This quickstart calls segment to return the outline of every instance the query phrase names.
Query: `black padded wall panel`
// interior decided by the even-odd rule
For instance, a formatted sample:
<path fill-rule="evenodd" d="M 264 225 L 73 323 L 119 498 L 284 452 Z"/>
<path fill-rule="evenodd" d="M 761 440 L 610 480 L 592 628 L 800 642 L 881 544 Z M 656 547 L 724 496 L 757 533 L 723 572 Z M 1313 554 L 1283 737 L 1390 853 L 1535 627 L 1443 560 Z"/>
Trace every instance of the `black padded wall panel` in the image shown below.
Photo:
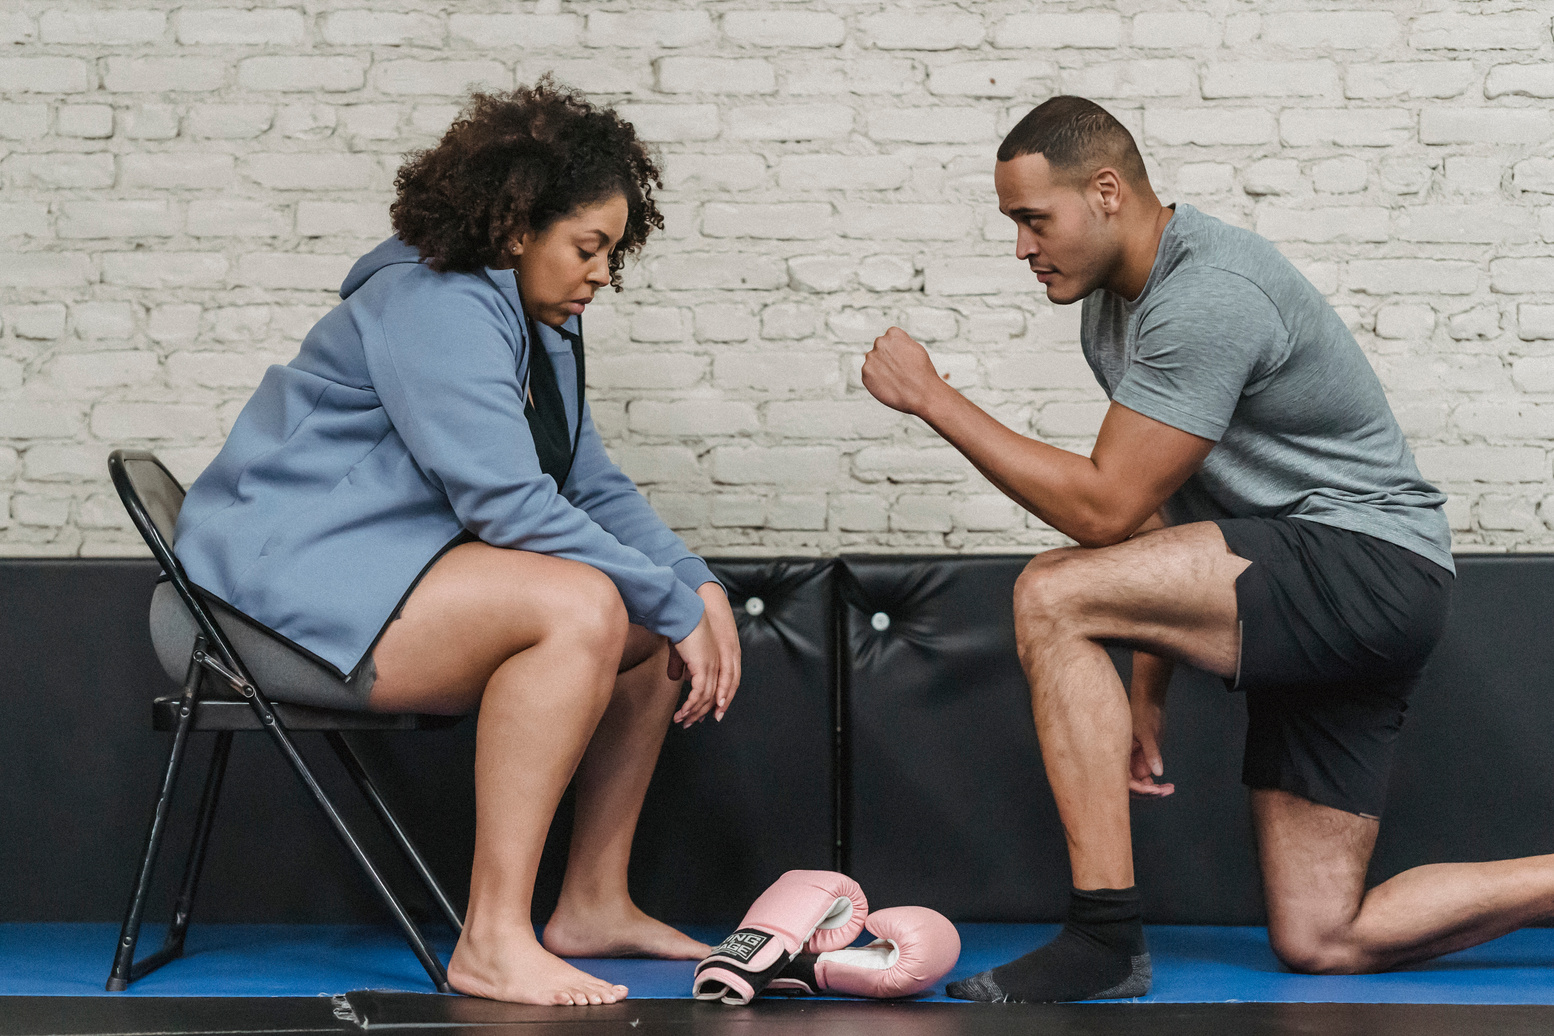
<path fill-rule="evenodd" d="M 956 920 L 1061 920 L 1070 881 L 1063 833 L 1039 755 L 1026 682 L 1016 657 L 1011 605 L 1013 586 L 1028 557 L 849 557 L 838 576 L 851 668 L 845 675 L 847 851 L 852 873 L 878 904 L 919 903 L 935 907 Z M 1256 923 L 1261 917 L 1260 892 L 1250 848 L 1245 792 L 1238 783 L 1244 708 L 1213 678 L 1182 666 L 1172 683 L 1165 759 L 1178 793 L 1164 800 L 1137 804 L 1132 825 L 1147 920 L 1162 923 Z M 1115 653 L 1125 671 L 1130 656 Z"/>
<path fill-rule="evenodd" d="M 632 887 L 643 909 L 677 920 L 737 922 L 751 902 L 786 869 L 832 869 L 835 844 L 833 569 L 829 561 L 789 560 L 714 561 L 712 567 L 728 590 L 739 627 L 743 652 L 743 684 L 722 724 L 708 719 L 687 731 L 671 729 L 648 796 L 633 853 Z"/>

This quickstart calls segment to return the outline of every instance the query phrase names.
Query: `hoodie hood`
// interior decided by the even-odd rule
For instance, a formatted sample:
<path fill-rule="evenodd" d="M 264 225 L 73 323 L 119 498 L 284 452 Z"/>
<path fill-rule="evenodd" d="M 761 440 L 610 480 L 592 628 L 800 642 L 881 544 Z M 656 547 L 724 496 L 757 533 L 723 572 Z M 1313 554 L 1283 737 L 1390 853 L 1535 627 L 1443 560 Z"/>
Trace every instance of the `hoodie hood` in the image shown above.
<path fill-rule="evenodd" d="M 378 271 L 388 266 L 398 264 L 417 264 L 422 261 L 418 250 L 394 236 L 387 239 L 356 261 L 340 287 L 339 294 L 342 299 L 348 298 Z"/>

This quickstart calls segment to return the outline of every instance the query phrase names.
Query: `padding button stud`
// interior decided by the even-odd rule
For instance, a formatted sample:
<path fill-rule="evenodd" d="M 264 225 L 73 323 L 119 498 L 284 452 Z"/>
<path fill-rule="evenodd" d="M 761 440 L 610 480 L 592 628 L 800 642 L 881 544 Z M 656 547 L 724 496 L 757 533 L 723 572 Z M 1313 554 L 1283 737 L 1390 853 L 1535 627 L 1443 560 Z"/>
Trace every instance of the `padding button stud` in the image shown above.
<path fill-rule="evenodd" d="M 874 630 L 881 632 L 888 630 L 891 624 L 890 618 L 884 611 L 874 613 L 870 620 L 870 624 Z"/>
<path fill-rule="evenodd" d="M 744 610 L 747 614 L 753 617 L 763 614 L 765 607 L 764 602 L 760 597 L 752 596 L 745 601 Z"/>

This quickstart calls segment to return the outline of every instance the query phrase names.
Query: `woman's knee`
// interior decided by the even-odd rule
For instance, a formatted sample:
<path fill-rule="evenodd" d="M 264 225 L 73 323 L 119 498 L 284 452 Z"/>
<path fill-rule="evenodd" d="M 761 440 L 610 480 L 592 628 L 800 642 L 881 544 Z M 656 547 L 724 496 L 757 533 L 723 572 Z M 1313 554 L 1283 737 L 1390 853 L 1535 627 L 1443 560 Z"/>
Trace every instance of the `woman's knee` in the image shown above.
<path fill-rule="evenodd" d="M 549 635 L 610 647 L 618 653 L 624 645 L 630 625 L 625 605 L 614 583 L 599 570 L 580 562 L 564 561 L 565 567 L 547 590 L 547 626 Z"/>

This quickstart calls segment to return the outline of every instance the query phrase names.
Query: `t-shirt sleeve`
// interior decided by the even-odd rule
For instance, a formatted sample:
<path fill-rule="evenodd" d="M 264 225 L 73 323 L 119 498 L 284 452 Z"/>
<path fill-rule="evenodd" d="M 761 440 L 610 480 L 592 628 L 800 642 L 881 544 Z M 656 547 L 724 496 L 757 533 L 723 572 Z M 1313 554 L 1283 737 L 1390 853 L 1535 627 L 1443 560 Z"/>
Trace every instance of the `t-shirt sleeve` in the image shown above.
<path fill-rule="evenodd" d="M 1161 296 L 1141 315 L 1135 356 L 1111 396 L 1116 403 L 1178 429 L 1217 442 L 1223 435 L 1247 384 L 1271 370 L 1286 352 L 1287 332 L 1276 307 L 1262 290 L 1243 276 L 1209 267 L 1180 272 L 1155 289 Z"/>

